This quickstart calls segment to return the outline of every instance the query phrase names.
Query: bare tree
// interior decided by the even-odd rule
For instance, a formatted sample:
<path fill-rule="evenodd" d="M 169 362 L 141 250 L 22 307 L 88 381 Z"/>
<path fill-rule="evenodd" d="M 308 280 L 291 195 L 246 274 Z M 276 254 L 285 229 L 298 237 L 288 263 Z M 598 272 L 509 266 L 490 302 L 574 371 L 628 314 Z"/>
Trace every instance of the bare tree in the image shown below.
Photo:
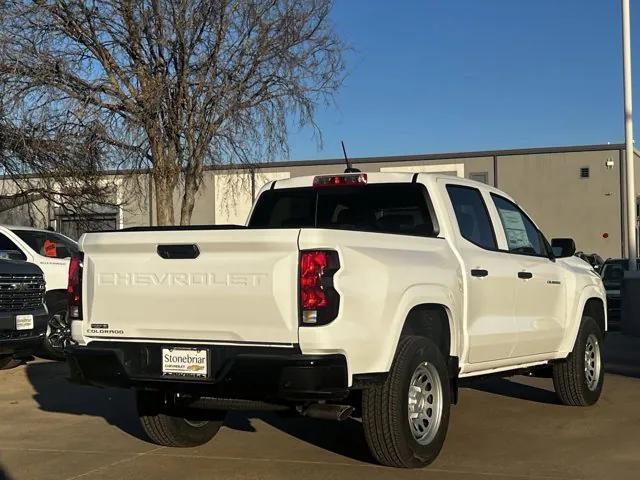
<path fill-rule="evenodd" d="M 0 101 L 0 171 L 4 178 L 0 192 L 0 209 L 5 210 L 25 205 L 30 219 L 35 212 L 42 218 L 48 217 L 48 211 L 41 211 L 38 200 L 45 200 L 44 204 L 48 206 L 56 206 L 70 213 L 92 213 L 93 209 L 106 205 L 117 206 L 116 183 L 105 174 L 101 144 L 91 132 L 80 132 L 76 129 L 71 130 L 58 123 L 54 124 L 43 119 L 34 125 L 25 119 L 17 124 L 5 115 Z"/>
<path fill-rule="evenodd" d="M 332 0 L 94 0 L 38 1 L 0 0 L 0 57 L 0 81 L 6 97 L 12 98 L 11 111 L 15 118 L 29 118 L 46 108 L 63 124 L 91 130 L 94 139 L 112 152 L 107 158 L 113 168 L 150 169 L 154 179 L 158 224 L 175 224 L 174 193 L 180 196 L 180 224 L 189 224 L 205 165 L 253 163 L 287 151 L 287 131 L 292 122 L 314 125 L 315 105 L 330 101 L 342 82 L 344 46 L 334 31 L 328 17 Z"/>

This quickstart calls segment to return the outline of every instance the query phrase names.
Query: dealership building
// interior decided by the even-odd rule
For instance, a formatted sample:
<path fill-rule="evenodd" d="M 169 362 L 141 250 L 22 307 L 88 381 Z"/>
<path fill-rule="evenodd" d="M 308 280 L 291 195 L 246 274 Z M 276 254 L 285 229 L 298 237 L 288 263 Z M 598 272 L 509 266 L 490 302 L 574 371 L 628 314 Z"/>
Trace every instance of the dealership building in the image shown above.
<path fill-rule="evenodd" d="M 495 186 L 513 196 L 534 219 L 547 237 L 573 237 L 579 251 L 599 253 L 603 258 L 624 256 L 624 185 L 622 173 L 624 153 L 624 145 L 591 145 L 580 146 L 360 158 L 351 159 L 355 167 L 368 172 L 410 172 L 445 173 L 475 180 Z M 101 207 L 81 216 L 34 197 L 16 201 L 6 193 L 10 180 L 4 179 L 0 188 L 0 223 L 51 227 L 76 238 L 89 224 L 92 229 L 109 229 L 156 224 L 154 196 L 149 174 L 137 174 L 134 187 L 131 175 L 112 175 L 118 188 L 113 207 Z M 211 168 L 206 170 L 192 218 L 192 224 L 244 223 L 254 197 L 265 183 L 292 177 L 341 172 L 345 167 L 343 159 L 262 163 L 252 168 L 223 169 Z M 640 183 L 636 182 L 636 190 L 640 193 Z"/>

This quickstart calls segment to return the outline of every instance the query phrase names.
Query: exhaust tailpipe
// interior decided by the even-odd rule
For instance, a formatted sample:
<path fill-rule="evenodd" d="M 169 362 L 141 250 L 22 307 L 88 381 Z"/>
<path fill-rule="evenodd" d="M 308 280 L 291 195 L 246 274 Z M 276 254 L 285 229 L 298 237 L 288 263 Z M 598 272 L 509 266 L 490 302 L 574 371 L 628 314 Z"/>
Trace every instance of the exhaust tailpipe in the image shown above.
<path fill-rule="evenodd" d="M 354 411 L 354 407 L 347 405 L 316 404 L 315 404 L 313 404 L 302 411 L 303 415 L 313 418 L 326 420 L 343 421 L 351 417 Z"/>

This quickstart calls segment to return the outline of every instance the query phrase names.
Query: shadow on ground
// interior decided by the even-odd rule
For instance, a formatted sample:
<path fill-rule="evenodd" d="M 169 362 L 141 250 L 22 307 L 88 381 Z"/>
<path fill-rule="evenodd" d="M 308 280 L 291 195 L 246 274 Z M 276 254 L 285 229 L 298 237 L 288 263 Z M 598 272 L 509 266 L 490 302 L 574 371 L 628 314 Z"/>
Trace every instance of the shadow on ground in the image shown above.
<path fill-rule="evenodd" d="M 118 389 L 102 389 L 71 384 L 67 379 L 69 374 L 66 363 L 46 362 L 26 364 L 27 377 L 35 390 L 34 398 L 42 410 L 79 415 L 87 415 L 100 417 L 128 434 L 140 439 L 146 439 L 138 421 L 133 391 Z M 289 435 L 337 454 L 365 462 L 372 461 L 365 442 L 360 421 L 350 420 L 341 423 L 309 419 L 293 415 L 286 416 L 268 413 L 234 413 L 227 416 L 226 427 L 242 431 L 255 432 L 253 420 L 258 419 Z M 462 382 L 463 387 L 498 395 L 545 404 L 559 404 L 550 381 L 520 377 L 503 378 L 497 377 L 487 377 L 482 379 L 473 379 Z M 611 333 L 605 343 L 606 372 L 640 378 L 640 339 L 626 337 L 618 333 Z M 5 480 L 9 477 L 0 467 L 0 480 Z"/>
<path fill-rule="evenodd" d="M 137 438 L 148 441 L 138 421 L 133 391 L 119 389 L 103 389 L 72 384 L 67 380 L 69 373 L 66 363 L 54 362 L 39 362 L 26 365 L 28 378 L 35 391 L 34 398 L 42 410 L 70 414 L 103 417 L 108 423 Z M 252 421 L 260 420 L 289 435 L 332 452 L 354 459 L 369 462 L 373 461 L 366 446 L 360 422 L 353 420 L 342 422 L 333 422 L 304 418 L 294 414 L 286 415 L 258 412 L 231 412 L 224 423 L 227 428 L 248 432 L 256 432 Z M 0 469 L 0 480 L 4 479 Z"/>
<path fill-rule="evenodd" d="M 604 354 L 605 362 L 605 372 L 636 378 L 640 378 L 640 337 L 634 337 L 617 332 L 610 332 L 607 336 L 605 342 Z"/>
<path fill-rule="evenodd" d="M 363 462 L 374 464 L 374 460 L 370 453 L 364 437 L 364 433 L 360 421 L 352 419 L 341 422 L 311 419 L 298 416 L 284 416 L 275 414 L 261 415 L 255 416 L 279 430 L 303 441 L 339 455 Z"/>
<path fill-rule="evenodd" d="M 117 389 L 103 389 L 78 385 L 71 383 L 67 380 L 69 372 L 66 362 L 37 362 L 27 364 L 26 369 L 27 377 L 35 391 L 34 398 L 42 410 L 70 414 L 102 417 L 110 424 L 137 438 L 144 438 L 144 434 L 140 426 L 136 413 L 134 395 L 132 391 Z"/>
<path fill-rule="evenodd" d="M 560 404 L 560 403 L 554 391 L 546 388 L 533 385 L 526 383 L 521 383 L 521 377 L 510 378 L 497 377 L 493 376 L 480 379 L 471 379 L 461 382 L 461 387 L 513 398 L 540 403 L 551 404 Z"/>

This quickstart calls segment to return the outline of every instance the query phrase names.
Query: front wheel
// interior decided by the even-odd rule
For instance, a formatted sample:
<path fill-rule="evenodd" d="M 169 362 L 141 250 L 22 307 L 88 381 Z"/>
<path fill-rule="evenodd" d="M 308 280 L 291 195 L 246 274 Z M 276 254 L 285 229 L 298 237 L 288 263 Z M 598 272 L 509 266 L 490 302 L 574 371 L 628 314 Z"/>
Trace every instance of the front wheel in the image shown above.
<path fill-rule="evenodd" d="M 596 403 L 601 395 L 604 379 L 604 368 L 602 358 L 603 332 L 592 317 L 584 316 L 582 321 L 573 350 L 567 359 L 553 365 L 553 381 L 556 392 L 563 404 L 573 406 L 589 406 Z"/>
<path fill-rule="evenodd" d="M 167 401 L 167 397 L 161 392 L 149 391 L 137 391 L 137 398 L 138 412 L 142 427 L 149 439 L 158 445 L 170 447 L 193 447 L 203 445 L 209 441 L 216 435 L 223 424 L 226 412 L 205 410 L 201 411 L 181 411 L 173 409 Z"/>
<path fill-rule="evenodd" d="M 383 465 L 406 468 L 418 468 L 426 466 L 435 460 L 443 445 L 448 427 L 451 400 L 450 385 L 445 360 L 437 346 L 427 338 L 411 336 L 401 338 L 390 372 L 384 383 L 367 388 L 363 393 L 362 408 L 362 419 L 366 441 L 374 457 Z"/>
<path fill-rule="evenodd" d="M 50 316 L 48 321 L 46 335 L 43 344 L 44 350 L 47 356 L 55 360 L 65 360 L 64 348 L 69 344 L 71 337 L 71 327 L 67 317 L 67 311 L 66 306 L 53 311 Z"/>

